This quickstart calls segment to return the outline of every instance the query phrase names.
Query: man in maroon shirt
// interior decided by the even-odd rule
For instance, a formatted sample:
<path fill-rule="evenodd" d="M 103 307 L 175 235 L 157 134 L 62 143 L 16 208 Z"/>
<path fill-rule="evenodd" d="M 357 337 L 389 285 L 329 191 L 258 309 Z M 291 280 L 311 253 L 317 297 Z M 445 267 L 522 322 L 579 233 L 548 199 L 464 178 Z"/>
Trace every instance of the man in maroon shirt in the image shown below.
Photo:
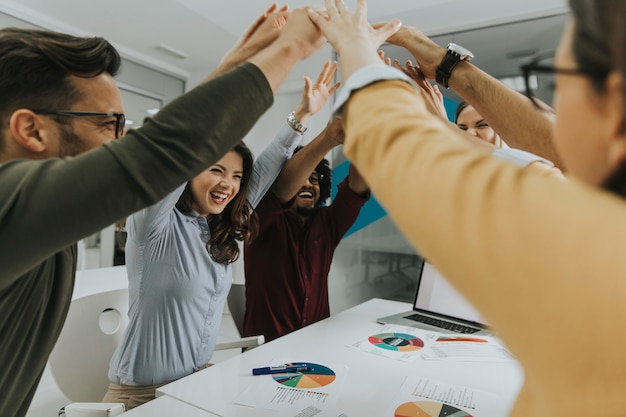
<path fill-rule="evenodd" d="M 328 275 L 335 249 L 344 235 L 356 220 L 361 208 L 369 197 L 368 187 L 356 169 L 350 166 L 348 177 L 338 185 L 338 192 L 331 206 L 324 206 L 325 200 L 330 196 L 331 184 L 331 172 L 328 161 L 323 158 L 330 150 L 343 142 L 343 132 L 340 119 L 334 119 L 313 141 L 296 153 L 285 165 L 275 183 L 256 209 L 259 220 L 259 234 L 251 244 L 245 247 L 246 307 L 244 322 L 244 336 L 263 334 L 268 341 L 330 316 L 328 293 Z"/>

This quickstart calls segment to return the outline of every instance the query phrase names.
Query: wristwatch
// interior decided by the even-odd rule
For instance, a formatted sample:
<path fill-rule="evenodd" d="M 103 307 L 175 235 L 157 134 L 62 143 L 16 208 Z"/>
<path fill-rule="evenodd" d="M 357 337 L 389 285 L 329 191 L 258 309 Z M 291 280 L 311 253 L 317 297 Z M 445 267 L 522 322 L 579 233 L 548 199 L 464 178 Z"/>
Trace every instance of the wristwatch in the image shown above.
<path fill-rule="evenodd" d="M 287 122 L 291 128 L 301 135 L 302 135 L 306 132 L 307 128 L 306 126 L 302 124 L 299 120 L 295 118 L 295 112 L 291 112 L 288 116 L 287 118 Z"/>
<path fill-rule="evenodd" d="M 473 53 L 461 46 L 454 43 L 448 43 L 446 54 L 439 65 L 436 70 L 436 81 L 445 88 L 449 88 L 448 82 L 452 72 L 456 65 L 461 61 L 468 61 L 474 58 Z"/>

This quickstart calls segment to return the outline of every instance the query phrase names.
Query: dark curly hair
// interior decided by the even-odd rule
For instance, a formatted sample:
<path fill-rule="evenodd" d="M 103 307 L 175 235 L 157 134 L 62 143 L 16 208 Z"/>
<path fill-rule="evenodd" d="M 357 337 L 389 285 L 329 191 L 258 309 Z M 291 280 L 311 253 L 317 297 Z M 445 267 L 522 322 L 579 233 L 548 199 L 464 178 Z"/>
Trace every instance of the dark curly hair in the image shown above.
<path fill-rule="evenodd" d="M 253 155 L 249 148 L 242 142 L 232 149 L 243 158 L 243 176 L 239 191 L 232 201 L 228 203 L 223 212 L 217 215 L 211 215 L 209 219 L 209 226 L 211 233 L 211 237 L 206 247 L 208 252 L 217 263 L 228 264 L 236 261 L 239 257 L 240 253 L 238 241 L 248 242 L 255 236 L 258 228 L 258 219 L 247 199 L 247 192 L 253 168 Z M 181 212 L 187 214 L 191 212 L 194 199 L 190 186 L 190 182 L 188 182 L 176 206 Z"/>
<path fill-rule="evenodd" d="M 316 206 L 324 206 L 331 195 L 332 179 L 332 171 L 328 160 L 324 158 L 318 164 L 315 169 L 319 177 L 319 183 L 320 193 L 319 200 Z M 294 151 L 294 154 L 301 150 L 304 146 L 297 146 Z"/>
<path fill-rule="evenodd" d="M 22 108 L 46 108 L 59 109 L 70 108 L 72 104 L 81 98 L 80 93 L 74 86 L 70 79 L 70 75 L 86 78 L 93 78 L 105 72 L 115 76 L 121 67 L 121 58 L 115 48 L 107 41 L 100 37 L 79 37 L 51 31 L 16 28 L 2 28 L 0 32 L 0 89 L 0 123 L 8 124 L 8 119 L 15 110 Z"/>

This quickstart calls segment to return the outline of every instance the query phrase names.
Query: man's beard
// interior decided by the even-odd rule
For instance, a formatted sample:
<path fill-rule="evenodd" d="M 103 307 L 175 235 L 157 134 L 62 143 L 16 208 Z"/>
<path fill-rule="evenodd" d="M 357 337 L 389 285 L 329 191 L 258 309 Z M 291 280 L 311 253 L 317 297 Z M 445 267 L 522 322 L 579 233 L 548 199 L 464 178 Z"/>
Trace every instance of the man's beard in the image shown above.
<path fill-rule="evenodd" d="M 310 208 L 306 207 L 296 206 L 296 213 L 302 216 L 310 216 L 314 214 L 317 209 L 317 207 Z"/>
<path fill-rule="evenodd" d="M 84 142 L 78 136 L 74 131 L 73 127 L 68 124 L 64 123 L 60 123 L 59 126 L 60 127 L 59 131 L 60 135 L 59 142 L 59 157 L 64 158 L 62 157 L 76 156 L 85 152 L 90 149 L 87 149 Z"/>

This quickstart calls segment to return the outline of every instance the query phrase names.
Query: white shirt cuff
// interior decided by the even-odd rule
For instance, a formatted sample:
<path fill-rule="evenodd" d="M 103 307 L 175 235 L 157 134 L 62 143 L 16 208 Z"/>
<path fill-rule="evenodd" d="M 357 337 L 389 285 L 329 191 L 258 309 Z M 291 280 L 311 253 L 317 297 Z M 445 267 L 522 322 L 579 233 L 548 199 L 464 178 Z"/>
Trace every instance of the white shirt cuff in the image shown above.
<path fill-rule="evenodd" d="M 333 113 L 337 114 L 348 100 L 353 92 L 369 85 L 377 81 L 397 79 L 404 80 L 412 84 L 412 80 L 406 75 L 400 71 L 385 64 L 381 61 L 382 63 L 369 65 L 360 69 L 351 75 L 339 92 L 336 97 L 333 108 Z"/>
<path fill-rule="evenodd" d="M 515 164 L 521 167 L 525 167 L 529 165 L 534 162 L 541 162 L 546 164 L 554 168 L 554 163 L 546 159 L 531 153 L 522 150 L 511 148 L 500 148 L 492 151 L 492 155 L 501 159 L 506 160 Z"/>

